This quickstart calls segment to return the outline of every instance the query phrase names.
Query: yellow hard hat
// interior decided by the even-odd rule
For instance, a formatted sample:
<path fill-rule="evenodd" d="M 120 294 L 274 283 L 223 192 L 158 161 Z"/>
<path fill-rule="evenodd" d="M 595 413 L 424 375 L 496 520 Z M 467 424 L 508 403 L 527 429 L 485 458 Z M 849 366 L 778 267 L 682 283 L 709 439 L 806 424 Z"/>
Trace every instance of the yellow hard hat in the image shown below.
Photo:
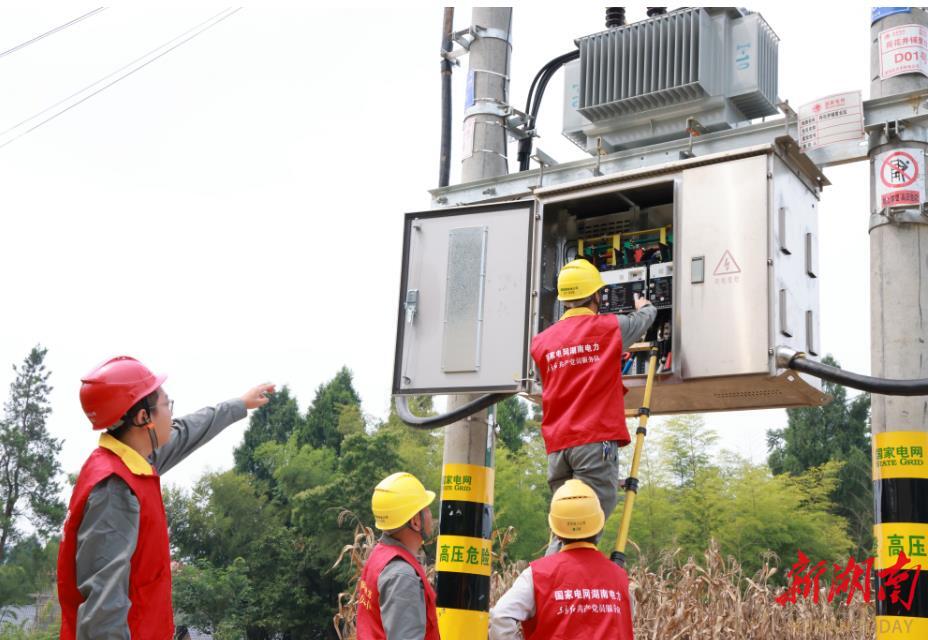
<path fill-rule="evenodd" d="M 563 267 L 559 273 L 557 282 L 558 300 L 563 301 L 580 300 L 590 297 L 605 285 L 601 275 L 597 268 L 586 259 L 578 259 L 570 262 Z"/>
<path fill-rule="evenodd" d="M 583 539 L 595 536 L 602 530 L 605 522 L 605 517 L 598 498 L 592 489 L 579 479 L 568 479 L 554 494 L 548 519 L 550 528 L 558 537 L 568 539 Z"/>
<path fill-rule="evenodd" d="M 372 509 L 375 520 L 375 526 L 379 529 L 389 531 L 400 528 L 434 500 L 436 494 L 425 489 L 422 483 L 412 474 L 405 472 L 397 472 L 384 479 L 375 487 L 371 502 Z"/>

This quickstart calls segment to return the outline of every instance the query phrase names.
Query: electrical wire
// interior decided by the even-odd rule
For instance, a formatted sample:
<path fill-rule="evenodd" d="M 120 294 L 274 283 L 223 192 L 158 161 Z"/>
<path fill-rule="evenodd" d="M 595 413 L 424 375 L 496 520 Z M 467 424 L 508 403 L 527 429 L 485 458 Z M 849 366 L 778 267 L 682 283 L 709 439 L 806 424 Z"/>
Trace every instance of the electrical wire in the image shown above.
<path fill-rule="evenodd" d="M 427 417 L 416 416 L 410 410 L 407 396 L 395 396 L 394 401 L 397 415 L 404 423 L 413 428 L 422 429 L 432 429 L 444 427 L 464 419 L 471 415 L 502 401 L 515 394 L 496 393 L 481 396 L 470 402 L 446 413 Z"/>
<path fill-rule="evenodd" d="M 7 56 L 47 37 L 61 31 L 82 21 L 105 10 L 108 7 L 99 7 L 59 26 L 32 38 L 0 53 L 0 58 Z"/>
<path fill-rule="evenodd" d="M 812 375 L 819 378 L 861 391 L 883 395 L 898 396 L 915 396 L 928 395 L 928 379 L 911 379 L 907 380 L 878 378 L 855 373 L 807 359 L 803 353 L 796 352 L 780 346 L 777 350 L 778 363 L 794 370 Z"/>
<path fill-rule="evenodd" d="M 77 106 L 123 79 L 132 75 L 177 48 L 186 43 L 240 11 L 242 7 L 227 9 L 188 30 L 109 74 L 0 133 L 0 138 L 55 109 L 96 86 L 114 77 L 114 79 L 60 110 L 54 112 L 49 116 L 0 144 L 1 149 Z"/>
<path fill-rule="evenodd" d="M 579 58 L 580 54 L 579 49 L 561 55 L 545 64 L 535 77 L 530 87 L 526 103 L 526 118 L 525 129 L 528 135 L 519 141 L 518 159 L 520 172 L 530 169 L 530 160 L 533 143 L 535 125 L 543 96 L 548 83 L 557 71 L 566 63 Z"/>

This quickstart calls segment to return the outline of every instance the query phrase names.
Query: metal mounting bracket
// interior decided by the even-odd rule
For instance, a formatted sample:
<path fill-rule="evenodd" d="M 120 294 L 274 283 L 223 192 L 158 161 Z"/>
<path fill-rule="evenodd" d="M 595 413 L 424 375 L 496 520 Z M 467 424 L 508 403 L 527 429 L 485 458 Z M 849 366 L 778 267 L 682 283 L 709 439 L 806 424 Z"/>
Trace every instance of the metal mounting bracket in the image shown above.
<path fill-rule="evenodd" d="M 471 45 L 479 38 L 492 38 L 502 40 L 511 46 L 510 34 L 506 30 L 494 28 L 486 28 L 479 25 L 472 25 L 474 26 L 452 33 L 452 40 L 461 46 L 464 51 L 469 51 Z"/>
<path fill-rule="evenodd" d="M 918 208 L 888 208 L 878 213 L 871 214 L 869 221 L 868 232 L 880 226 L 891 224 L 920 224 L 924 225 L 928 224 L 928 211 L 925 204 Z"/>
<path fill-rule="evenodd" d="M 535 131 L 523 129 L 528 118 L 526 114 L 501 101 L 480 100 L 464 111 L 464 118 L 480 115 L 486 115 L 504 119 L 504 127 L 514 140 L 519 140 L 535 136 Z"/>

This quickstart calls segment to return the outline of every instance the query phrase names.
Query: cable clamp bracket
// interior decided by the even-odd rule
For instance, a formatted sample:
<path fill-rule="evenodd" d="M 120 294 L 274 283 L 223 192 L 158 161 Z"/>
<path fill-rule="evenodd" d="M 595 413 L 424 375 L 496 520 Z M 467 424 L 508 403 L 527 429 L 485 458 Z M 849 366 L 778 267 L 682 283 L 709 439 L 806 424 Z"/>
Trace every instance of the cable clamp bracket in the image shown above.
<path fill-rule="evenodd" d="M 440 52 L 440 57 L 454 66 L 460 66 L 460 58 L 469 52 L 465 49 L 458 49 L 450 51 L 442 50 Z"/>
<path fill-rule="evenodd" d="M 464 119 L 478 115 L 486 115 L 504 119 L 504 126 L 507 131 L 514 139 L 518 140 L 535 136 L 534 130 L 525 130 L 524 126 L 528 118 L 524 113 L 503 102 L 492 100 L 479 100 L 465 110 Z"/>
<path fill-rule="evenodd" d="M 511 46 L 511 40 L 510 33 L 506 30 L 495 28 L 486 28 L 479 25 L 473 25 L 465 29 L 457 31 L 452 34 L 452 40 L 461 46 L 466 53 L 478 38 L 490 38 L 502 40 Z"/>

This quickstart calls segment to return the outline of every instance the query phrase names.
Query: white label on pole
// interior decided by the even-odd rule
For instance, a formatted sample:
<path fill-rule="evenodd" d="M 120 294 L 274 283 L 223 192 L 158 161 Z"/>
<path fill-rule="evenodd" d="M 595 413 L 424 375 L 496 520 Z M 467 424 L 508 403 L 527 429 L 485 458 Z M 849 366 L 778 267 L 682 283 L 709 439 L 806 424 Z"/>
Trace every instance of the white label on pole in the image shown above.
<path fill-rule="evenodd" d="M 877 168 L 876 185 L 878 208 L 897 207 L 917 207 L 925 202 L 925 179 L 924 152 L 917 148 L 903 148 L 884 152 L 876 156 L 875 163 Z"/>
<path fill-rule="evenodd" d="M 864 139 L 864 127 L 861 91 L 854 91 L 845 93 L 831 95 L 803 105 L 799 109 L 799 142 L 803 152 L 838 142 Z"/>
<path fill-rule="evenodd" d="M 880 61 L 880 78 L 885 79 L 908 73 L 920 73 L 928 77 L 928 27 L 915 24 L 908 24 L 881 31 L 879 35 Z"/>
<path fill-rule="evenodd" d="M 463 140 L 462 159 L 470 158 L 473 154 L 475 130 L 475 118 L 469 118 L 464 122 L 463 133 Z"/>

